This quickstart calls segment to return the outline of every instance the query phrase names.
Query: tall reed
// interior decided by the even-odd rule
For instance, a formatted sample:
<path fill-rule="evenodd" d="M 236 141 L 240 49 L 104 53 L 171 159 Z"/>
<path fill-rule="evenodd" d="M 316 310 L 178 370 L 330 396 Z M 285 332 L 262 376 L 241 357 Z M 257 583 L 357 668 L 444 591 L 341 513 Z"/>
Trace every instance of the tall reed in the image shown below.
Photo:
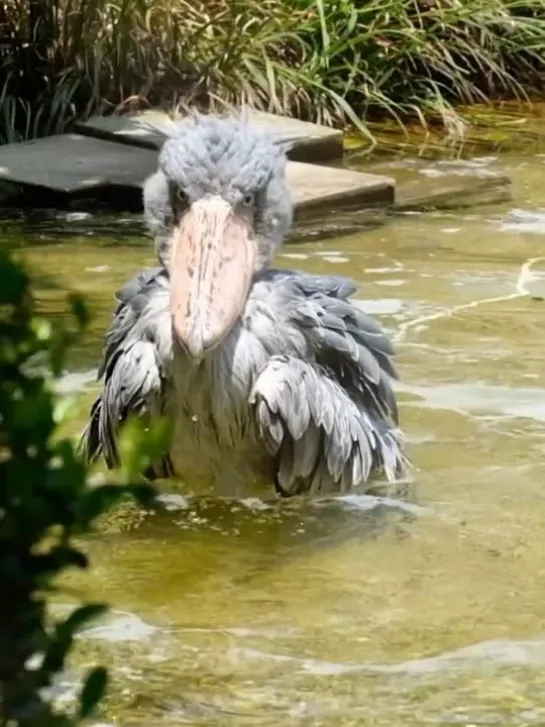
<path fill-rule="evenodd" d="M 60 131 L 77 115 L 151 105 L 174 105 L 180 101 L 207 107 L 223 102 L 242 103 L 327 124 L 353 124 L 365 130 L 364 119 L 386 113 L 401 121 L 411 115 L 426 124 L 430 119 L 450 119 L 453 104 L 487 100 L 498 96 L 523 98 L 543 85 L 545 67 L 545 0 L 4 0 L 4 15 L 0 14 L 0 142 Z M 25 63 L 29 38 L 43 38 L 28 7 L 42 2 L 42 24 L 47 24 L 47 45 L 38 64 Z M 37 92 L 34 77 L 38 71 L 42 82 Z"/>

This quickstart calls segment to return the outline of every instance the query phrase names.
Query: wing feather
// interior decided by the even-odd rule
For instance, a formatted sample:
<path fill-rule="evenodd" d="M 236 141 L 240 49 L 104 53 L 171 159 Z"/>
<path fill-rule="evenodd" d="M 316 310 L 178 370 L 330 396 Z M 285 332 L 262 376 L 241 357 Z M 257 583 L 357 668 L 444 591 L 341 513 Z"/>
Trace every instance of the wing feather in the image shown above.
<path fill-rule="evenodd" d="M 270 298 L 270 309 L 275 331 L 281 330 L 291 352 L 286 355 L 273 355 L 257 377 L 250 398 L 259 434 L 268 450 L 278 461 L 277 485 L 281 492 L 291 495 L 304 490 L 319 492 L 332 488 L 344 491 L 367 481 L 374 470 L 382 469 L 388 480 L 393 481 L 408 463 L 402 449 L 401 434 L 397 428 L 398 410 L 392 382 L 398 376 L 393 364 L 394 348 L 379 323 L 347 298 L 356 291 L 356 284 L 348 278 L 333 276 L 316 276 L 292 270 L 270 270 L 259 277 L 260 299 Z"/>
<path fill-rule="evenodd" d="M 250 395 L 250 403 L 254 408 L 259 434 L 270 454 L 278 458 L 277 485 L 283 494 L 291 495 L 310 490 L 314 494 L 335 489 L 345 491 L 367 481 L 372 470 L 382 469 L 390 482 L 395 480 L 405 462 L 398 430 L 384 428 L 352 400 L 338 382 L 316 363 L 307 362 L 291 356 L 276 356 L 271 358 L 258 377 Z"/>
<path fill-rule="evenodd" d="M 378 416 L 385 417 L 397 423 L 398 411 L 391 380 L 398 378 L 392 359 L 394 354 L 392 343 L 384 333 L 379 323 L 359 309 L 347 296 L 355 292 L 356 286 L 347 279 L 306 275 L 292 273 L 284 285 L 288 310 L 287 323 L 302 331 L 317 362 L 331 370 L 344 388 L 353 395 L 364 397 L 363 405 L 375 411 Z"/>
<path fill-rule="evenodd" d="M 134 416 L 145 418 L 160 414 L 164 407 L 165 382 L 172 355 L 172 344 L 168 311 L 168 278 L 162 269 L 156 268 L 145 271 L 124 285 L 116 294 L 118 304 L 107 332 L 102 360 L 99 369 L 99 378 L 104 377 L 103 389 L 91 408 L 90 420 L 82 435 L 80 445 L 90 462 L 102 455 L 110 469 L 118 464 L 117 440 L 120 427 L 129 417 Z M 166 456 L 159 470 L 171 470 Z"/>

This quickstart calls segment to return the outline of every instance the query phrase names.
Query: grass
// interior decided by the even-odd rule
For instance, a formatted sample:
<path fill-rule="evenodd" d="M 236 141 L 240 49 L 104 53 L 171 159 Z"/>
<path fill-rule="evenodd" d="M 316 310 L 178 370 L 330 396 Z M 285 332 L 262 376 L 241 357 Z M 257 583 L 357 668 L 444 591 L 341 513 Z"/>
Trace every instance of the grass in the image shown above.
<path fill-rule="evenodd" d="M 542 87 L 545 74 L 545 0 L 0 0 L 0 60 L 4 82 L 0 92 L 0 143 L 61 131 L 77 116 L 159 105 L 169 107 L 181 103 L 204 107 L 242 103 L 331 125 L 352 125 L 371 137 L 364 120 L 387 115 L 402 123 L 412 117 L 424 125 L 438 121 L 455 133 L 460 123 L 455 106 L 499 98 L 525 98 Z"/>

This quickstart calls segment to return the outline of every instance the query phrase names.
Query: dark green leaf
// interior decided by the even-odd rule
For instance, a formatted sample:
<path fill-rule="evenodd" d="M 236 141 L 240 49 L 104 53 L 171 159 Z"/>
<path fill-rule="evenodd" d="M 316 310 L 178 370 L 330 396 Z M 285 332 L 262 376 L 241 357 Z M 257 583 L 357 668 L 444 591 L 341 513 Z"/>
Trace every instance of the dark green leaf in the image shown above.
<path fill-rule="evenodd" d="M 104 696 L 107 688 L 108 680 L 108 675 L 106 669 L 102 667 L 96 667 L 89 675 L 82 690 L 80 697 L 80 702 L 79 717 L 83 719 L 91 716 L 95 709 L 97 704 Z"/>
<path fill-rule="evenodd" d="M 74 610 L 65 621 L 57 627 L 59 630 L 62 628 L 63 633 L 74 635 L 79 631 L 90 621 L 102 615 L 108 608 L 102 604 L 87 604 Z"/>

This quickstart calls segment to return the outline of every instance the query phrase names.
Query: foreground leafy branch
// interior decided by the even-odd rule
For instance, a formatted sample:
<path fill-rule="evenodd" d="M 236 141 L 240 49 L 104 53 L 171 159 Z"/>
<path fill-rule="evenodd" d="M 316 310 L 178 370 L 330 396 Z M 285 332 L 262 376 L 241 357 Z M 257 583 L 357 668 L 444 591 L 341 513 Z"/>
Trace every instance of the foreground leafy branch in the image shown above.
<path fill-rule="evenodd" d="M 63 668 L 76 633 L 106 608 L 101 604 L 88 604 L 76 609 L 64 620 L 53 621 L 47 607 L 58 576 L 70 568 L 86 569 L 88 559 L 74 542 L 74 537 L 88 531 L 96 519 L 129 494 L 142 503 L 148 502 L 153 493 L 148 486 L 109 484 L 93 487 L 88 482 L 86 468 L 70 439 L 54 439 L 56 424 L 55 398 L 48 384 L 51 372 L 57 377 L 62 371 L 66 349 L 87 321 L 85 306 L 77 296 L 70 297 L 74 326 L 61 328 L 35 318 L 29 278 L 23 267 L 6 254 L 0 253 L 0 438 L 0 581 L 2 588 L 0 599 L 0 727 L 42 727 L 74 725 L 91 714 L 107 687 L 107 673 L 102 667 L 95 668 L 88 676 L 81 692 L 77 709 L 70 714 L 59 714 L 43 695 L 43 690 Z"/>

